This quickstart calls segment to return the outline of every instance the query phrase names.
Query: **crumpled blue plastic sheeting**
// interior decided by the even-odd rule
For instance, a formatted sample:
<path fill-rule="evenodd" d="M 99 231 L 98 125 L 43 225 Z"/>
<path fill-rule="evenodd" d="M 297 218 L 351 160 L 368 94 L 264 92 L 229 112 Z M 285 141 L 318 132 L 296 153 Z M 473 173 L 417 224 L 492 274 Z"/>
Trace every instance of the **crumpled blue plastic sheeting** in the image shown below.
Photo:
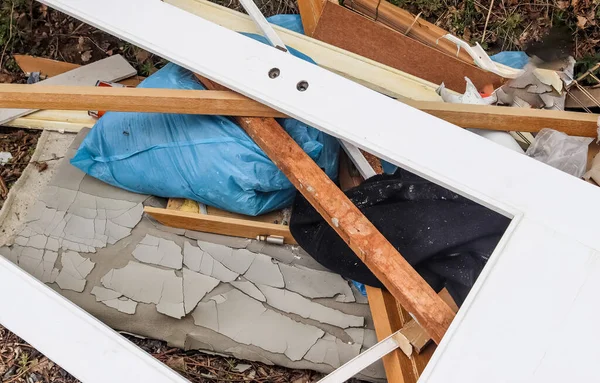
<path fill-rule="evenodd" d="M 519 51 L 504 51 L 489 57 L 494 61 L 508 66 L 512 68 L 518 69 L 522 69 L 526 66 L 529 61 L 529 57 L 525 52 Z"/>
<path fill-rule="evenodd" d="M 304 30 L 301 19 L 301 16 L 296 14 L 279 14 L 281 15 L 276 15 L 266 18 L 271 23 L 287 29 L 297 33 L 304 34 Z"/>
<path fill-rule="evenodd" d="M 226 117 L 176 114 L 109 112 L 103 117 L 87 135 L 71 163 L 86 173 L 107 183 L 134 192 L 165 197 L 188 198 L 219 208 L 247 215 L 258 215 L 291 205 L 296 190 L 286 177 L 244 131 Z M 293 119 L 279 119 L 282 126 L 312 159 L 333 179 L 337 179 L 339 145 L 336 139 Z M 157 88 L 205 90 L 191 72 L 174 64 L 169 64 L 139 84 L 139 88 Z M 300 58 L 312 62 L 310 58 L 290 48 L 290 52 Z M 262 36 L 251 35 L 257 40 L 267 42 Z"/>

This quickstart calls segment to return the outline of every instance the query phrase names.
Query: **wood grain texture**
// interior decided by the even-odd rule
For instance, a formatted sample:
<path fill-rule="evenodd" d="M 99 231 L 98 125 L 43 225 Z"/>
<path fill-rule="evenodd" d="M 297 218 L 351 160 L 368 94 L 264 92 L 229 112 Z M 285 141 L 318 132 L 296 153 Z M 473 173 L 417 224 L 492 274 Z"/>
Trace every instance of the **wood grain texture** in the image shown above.
<path fill-rule="evenodd" d="M 432 336 L 433 341 L 439 342 L 452 321 L 454 314 L 450 309 L 435 293 L 431 288 L 374 226 L 303 150 L 297 144 L 273 118 L 234 117 L 235 120 L 279 168 L 312 205 L 397 299 L 415 315 Z M 226 88 L 201 77 L 201 82 L 210 90 L 222 90 Z"/>
<path fill-rule="evenodd" d="M 306 36 L 311 36 L 313 35 L 318 23 L 324 7 L 324 0 L 298 0 L 298 6 L 301 17 L 304 32 Z"/>
<path fill-rule="evenodd" d="M 346 50 L 374 60 L 402 71 L 419 77 L 437 84 L 445 83 L 446 87 L 461 93 L 465 91 L 466 85 L 464 77 L 469 77 L 477 88 L 481 89 L 486 85 L 491 84 L 496 88 L 502 85 L 504 81 L 500 76 L 483 70 L 433 48 L 413 39 L 374 22 L 343 7 L 327 2 L 324 8 L 313 37 Z"/>
<path fill-rule="evenodd" d="M 89 110 L 101 110 L 127 112 L 151 112 L 197 114 L 252 116 L 284 117 L 283 114 L 248 98 L 232 92 L 224 91 L 208 91 L 161 89 L 79 86 L 50 86 L 40 87 L 28 85 L 0 84 L 0 108 L 16 108 L 25 106 L 38 109 Z"/>
<path fill-rule="evenodd" d="M 201 214 L 177 210 L 173 210 L 150 207 L 145 207 L 144 212 L 148 214 L 162 224 L 171 227 L 212 233 L 253 239 L 260 235 L 272 235 L 284 237 L 285 243 L 292 244 L 297 244 L 291 235 L 288 227 L 283 225 L 262 222 L 249 220 Z"/>
<path fill-rule="evenodd" d="M 205 91 L 158 89 L 111 88 L 63 86 L 32 87 L 28 85 L 0 84 L 0 108 L 19 108 L 30 107 L 46 109 L 82 110 L 99 109 L 117 111 L 181 113 L 219 115 L 269 117 L 285 117 L 284 114 L 239 94 L 229 91 Z M 466 128 L 475 128 L 504 131 L 537 132 L 548 127 L 571 135 L 585 137 L 596 137 L 598 114 L 519 108 L 407 100 L 403 99 L 406 104 L 454 124 Z"/>
<path fill-rule="evenodd" d="M 464 50 L 458 51 L 456 45 L 445 39 L 440 38 L 449 32 L 433 24 L 422 18 L 418 18 L 409 12 L 384 0 L 348 0 L 343 2 L 344 6 L 354 10 L 390 28 L 413 38 L 418 41 L 441 51 L 452 56 L 457 57 L 462 61 L 473 65 L 473 60 Z"/>

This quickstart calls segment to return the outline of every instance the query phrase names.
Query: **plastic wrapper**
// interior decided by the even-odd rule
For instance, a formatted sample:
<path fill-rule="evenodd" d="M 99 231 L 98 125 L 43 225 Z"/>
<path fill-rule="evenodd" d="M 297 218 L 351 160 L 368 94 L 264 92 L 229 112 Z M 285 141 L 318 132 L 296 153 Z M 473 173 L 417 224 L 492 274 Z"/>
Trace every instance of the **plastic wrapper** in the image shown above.
<path fill-rule="evenodd" d="M 587 165 L 588 146 L 593 140 L 592 138 L 576 137 L 571 137 L 564 133 L 550 129 L 542 129 L 536 136 L 534 141 L 525 154 L 553 167 L 580 178 L 585 173 Z"/>

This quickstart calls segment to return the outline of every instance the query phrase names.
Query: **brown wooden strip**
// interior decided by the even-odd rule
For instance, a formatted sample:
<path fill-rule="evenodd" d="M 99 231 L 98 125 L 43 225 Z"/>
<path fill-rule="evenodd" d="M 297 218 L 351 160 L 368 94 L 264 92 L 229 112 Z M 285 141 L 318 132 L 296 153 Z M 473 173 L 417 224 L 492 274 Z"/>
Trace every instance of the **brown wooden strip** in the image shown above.
<path fill-rule="evenodd" d="M 324 5 L 324 0 L 298 0 L 298 6 L 301 17 L 302 22 L 305 35 L 312 36 L 315 30 L 322 12 Z"/>
<path fill-rule="evenodd" d="M 450 309 L 435 293 L 431 288 L 397 251 L 335 184 L 298 145 L 273 118 L 238 117 L 234 119 L 269 157 L 349 246 L 396 298 L 415 315 L 435 341 L 439 343 L 455 315 Z M 200 79 L 208 89 L 224 90 L 223 87 L 205 79 Z"/>
<path fill-rule="evenodd" d="M 148 214 L 162 224 L 171 227 L 219 234 L 254 239 L 258 236 L 266 236 L 271 235 L 284 237 L 284 242 L 290 244 L 297 244 L 290 232 L 288 226 L 249 220 L 193 213 L 177 210 L 173 210 L 150 207 L 145 207 L 144 212 Z"/>

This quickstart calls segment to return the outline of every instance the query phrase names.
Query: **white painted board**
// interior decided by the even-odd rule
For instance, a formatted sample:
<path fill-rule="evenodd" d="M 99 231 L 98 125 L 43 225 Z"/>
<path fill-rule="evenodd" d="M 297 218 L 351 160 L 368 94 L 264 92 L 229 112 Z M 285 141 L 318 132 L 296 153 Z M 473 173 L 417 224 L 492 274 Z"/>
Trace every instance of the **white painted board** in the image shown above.
<path fill-rule="evenodd" d="M 35 86 L 58 85 L 77 86 L 94 86 L 98 80 L 107 81 L 119 81 L 134 75 L 138 72 L 120 55 L 112 56 L 47 79 L 32 85 Z M 36 111 L 35 109 L 16 109 L 2 108 L 0 111 L 0 125 Z"/>
<path fill-rule="evenodd" d="M 579 376 L 593 376 L 595 365 L 581 363 L 573 352 L 564 352 L 563 367 L 551 362 L 558 358 L 558 350 L 570 349 L 593 353 L 599 310 L 585 281 L 593 272 L 600 247 L 597 218 L 600 214 L 600 189 L 448 123 L 407 106 L 303 61 L 218 26 L 157 0 L 104 0 L 44 0 L 43 2 L 107 31 L 274 108 L 462 194 L 515 219 L 444 339 L 423 377 L 422 382 L 459 382 L 463 383 L 532 381 L 542 376 L 549 382 L 571 381 L 572 373 L 566 366 L 577 366 Z M 528 339 L 533 332 L 535 338 L 525 346 L 534 352 L 518 352 L 519 361 L 515 361 L 514 347 L 507 347 L 507 338 Z M 579 337 L 567 336 L 546 339 L 564 330 L 562 324 L 576 322 Z M 280 68 L 281 74 L 276 80 L 268 77 L 269 69 Z M 304 92 L 297 91 L 299 81 L 307 81 L 310 87 Z M 505 319 L 513 317 L 526 319 L 521 327 Z M 455 363 L 469 357 L 471 363 L 459 369 Z M 545 260 L 549 267 L 540 269 L 539 263 L 530 260 Z M 566 271 L 558 281 L 556 271 L 561 269 Z M 484 367 L 469 371 L 474 362 Z"/>
<path fill-rule="evenodd" d="M 188 381 L 108 327 L 0 255 L 0 322 L 10 330 L 27 341 L 82 382 L 122 382 L 183 383 Z"/>

